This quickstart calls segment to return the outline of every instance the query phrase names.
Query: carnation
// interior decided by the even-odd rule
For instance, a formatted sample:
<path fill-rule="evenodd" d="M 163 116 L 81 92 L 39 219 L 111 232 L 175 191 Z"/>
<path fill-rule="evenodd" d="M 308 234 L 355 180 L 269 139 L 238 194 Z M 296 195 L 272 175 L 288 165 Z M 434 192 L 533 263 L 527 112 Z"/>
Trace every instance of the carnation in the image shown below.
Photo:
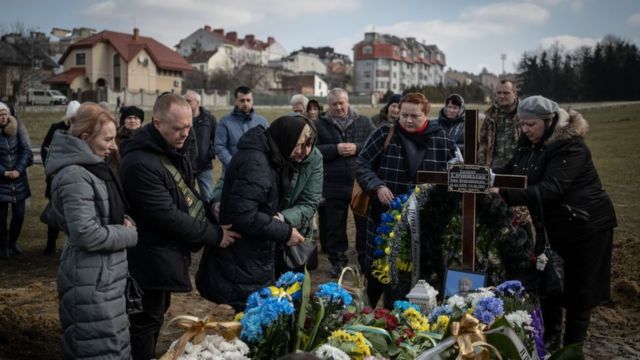
<path fill-rule="evenodd" d="M 489 325 L 495 321 L 496 317 L 500 316 L 504 314 L 503 301 L 500 299 L 492 297 L 489 297 L 478 300 L 474 310 L 473 315 L 477 318 L 483 323 Z"/>
<path fill-rule="evenodd" d="M 461 310 L 467 309 L 466 308 L 466 303 L 464 298 L 458 295 L 453 295 L 447 299 L 447 305 L 448 305 L 452 308 L 456 308 L 456 307 Z"/>
<path fill-rule="evenodd" d="M 515 328 L 516 327 L 522 328 L 526 330 L 533 330 L 532 326 L 532 319 L 531 315 L 527 312 L 522 310 L 517 310 L 506 315 L 505 317 L 511 327 Z"/>
<path fill-rule="evenodd" d="M 315 351 L 314 355 L 315 355 L 322 359 L 333 360 L 350 360 L 350 357 L 346 353 L 339 349 L 333 346 L 326 344 L 324 344 Z"/>
<path fill-rule="evenodd" d="M 481 291 L 470 293 L 468 294 L 466 298 L 467 303 L 473 308 L 475 308 L 480 300 L 488 298 L 494 298 L 495 294 L 491 291 L 484 289 Z"/>

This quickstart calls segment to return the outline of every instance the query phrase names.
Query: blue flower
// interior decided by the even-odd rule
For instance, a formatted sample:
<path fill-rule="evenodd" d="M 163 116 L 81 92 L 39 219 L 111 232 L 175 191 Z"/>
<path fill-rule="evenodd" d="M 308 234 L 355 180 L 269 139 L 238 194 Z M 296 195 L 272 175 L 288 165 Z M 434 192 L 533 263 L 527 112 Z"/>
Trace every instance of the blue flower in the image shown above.
<path fill-rule="evenodd" d="M 524 286 L 522 284 L 519 280 L 508 280 L 497 286 L 496 288 L 500 293 L 508 295 L 512 295 L 516 297 L 522 296 L 525 290 Z"/>
<path fill-rule="evenodd" d="M 405 194 L 401 195 L 400 194 L 400 198 L 402 203 L 406 203 L 408 201 L 409 195 Z"/>
<path fill-rule="evenodd" d="M 247 300 L 247 305 L 245 311 L 245 313 L 251 309 L 252 309 L 261 305 L 264 301 L 264 299 L 272 297 L 271 289 L 267 288 L 263 288 L 259 290 L 258 290 L 251 294 L 249 296 Z"/>
<path fill-rule="evenodd" d="M 420 307 L 417 305 L 408 301 L 404 301 L 398 300 L 394 302 L 394 310 L 399 313 L 403 313 L 409 308 L 413 308 L 419 312 L 421 311 Z"/>
<path fill-rule="evenodd" d="M 276 297 L 270 297 L 263 300 L 259 306 L 250 309 L 246 311 L 245 316 L 241 319 L 242 329 L 241 336 L 242 340 L 251 343 L 257 343 L 262 339 L 265 329 L 272 325 L 276 320 L 282 316 L 287 316 L 293 314 L 294 310 L 293 304 L 285 297 L 278 298 Z"/>
<path fill-rule="evenodd" d="M 394 221 L 394 218 L 390 213 L 386 212 L 381 215 L 381 221 L 384 223 L 390 223 Z"/>
<path fill-rule="evenodd" d="M 375 249 L 373 252 L 373 255 L 374 259 L 378 259 L 383 257 L 385 254 L 383 250 L 379 249 Z"/>
<path fill-rule="evenodd" d="M 342 303 L 342 305 L 346 307 L 352 303 L 352 296 L 343 288 L 335 282 L 331 282 L 319 285 L 316 293 L 316 297 L 325 299 L 328 301 L 336 303 Z"/>
<path fill-rule="evenodd" d="M 473 315 L 485 324 L 489 325 L 495 321 L 495 318 L 503 315 L 504 313 L 503 301 L 498 298 L 491 297 L 489 298 L 484 298 L 478 301 L 475 308 Z"/>
<path fill-rule="evenodd" d="M 376 236 L 374 239 L 374 244 L 377 246 L 379 246 L 385 243 L 385 240 L 380 236 Z"/>
<path fill-rule="evenodd" d="M 452 312 L 452 311 L 451 307 L 447 304 L 448 305 L 442 305 L 438 306 L 433 310 L 429 316 L 429 323 L 433 323 L 437 322 L 438 317 L 442 315 L 451 316 Z"/>
<path fill-rule="evenodd" d="M 285 288 L 290 286 L 297 282 L 302 283 L 304 279 L 304 274 L 299 272 L 292 272 L 290 271 L 285 273 L 280 277 L 276 283 L 276 286 L 279 287 Z"/>

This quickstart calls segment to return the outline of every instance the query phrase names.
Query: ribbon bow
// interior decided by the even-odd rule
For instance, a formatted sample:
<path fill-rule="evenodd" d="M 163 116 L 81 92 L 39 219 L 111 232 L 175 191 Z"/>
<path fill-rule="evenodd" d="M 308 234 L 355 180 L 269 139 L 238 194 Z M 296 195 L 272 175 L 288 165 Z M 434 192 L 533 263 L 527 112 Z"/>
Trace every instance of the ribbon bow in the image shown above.
<path fill-rule="evenodd" d="M 297 292 L 301 290 L 302 290 L 302 288 L 299 282 L 296 282 L 293 284 L 285 290 L 284 288 L 274 286 L 270 286 L 269 288 L 273 297 L 291 297 Z"/>
<path fill-rule="evenodd" d="M 480 321 L 466 312 L 458 322 L 453 322 L 451 326 L 451 331 L 457 342 L 459 349 L 459 354 L 457 359 L 468 360 L 482 360 L 490 358 L 488 349 L 494 352 L 498 359 L 502 360 L 502 357 L 496 348 L 486 342 L 484 331 L 487 327 L 487 325 L 480 323 Z M 480 347 L 483 349 L 476 355 L 474 348 L 476 347 Z"/>
<path fill-rule="evenodd" d="M 235 321 L 221 322 L 209 321 L 208 317 L 201 319 L 194 316 L 183 315 L 173 318 L 168 325 L 175 323 L 175 326 L 185 330 L 185 333 L 181 336 L 177 345 L 172 359 L 175 360 L 183 354 L 186 344 L 190 341 L 194 344 L 198 344 L 202 342 L 208 332 L 210 332 L 221 335 L 227 341 L 235 339 L 238 335 L 241 329 L 241 324 Z"/>

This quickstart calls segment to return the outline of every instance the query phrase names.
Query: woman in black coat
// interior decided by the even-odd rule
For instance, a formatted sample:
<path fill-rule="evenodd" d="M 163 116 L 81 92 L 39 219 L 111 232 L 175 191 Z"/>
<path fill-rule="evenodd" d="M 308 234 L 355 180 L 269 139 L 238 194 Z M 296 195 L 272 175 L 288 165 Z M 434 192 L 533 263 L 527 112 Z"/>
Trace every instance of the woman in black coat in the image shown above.
<path fill-rule="evenodd" d="M 566 308 L 566 319 L 564 345 L 584 342 L 592 308 L 609 299 L 613 229 L 616 225 L 616 219 L 612 203 L 601 183 L 585 141 L 588 125 L 578 112 L 561 110 L 556 103 L 541 96 L 532 96 L 521 101 L 518 107 L 518 115 L 521 121 L 523 133 L 512 158 L 504 168 L 493 170 L 497 173 L 527 175 L 529 185 L 527 189 L 500 189 L 499 193 L 509 205 L 528 205 L 539 233 L 546 227 L 551 248 L 564 258 L 565 280 L 565 292 L 561 298 L 542 298 L 542 306 L 545 328 L 545 342 L 552 351 L 560 345 L 560 334 L 562 319 L 562 308 Z M 538 196 L 541 201 L 542 209 L 538 207 Z M 544 245 L 538 242 L 538 249 Z"/>
<path fill-rule="evenodd" d="M 299 149 L 305 145 L 304 132 L 307 122 L 300 116 L 284 116 L 277 119 L 266 129 L 261 126 L 250 129 L 239 139 L 237 151 L 226 170 L 221 202 L 220 224 L 231 224 L 233 230 L 241 234 L 242 238 L 225 248 L 206 247 L 196 278 L 197 287 L 202 296 L 217 303 L 229 304 L 237 311 L 243 311 L 248 296 L 253 292 L 263 287 L 271 285 L 275 282 L 275 265 L 277 245 L 295 246 L 304 241 L 304 237 L 296 229 L 281 219 L 278 212 L 284 209 L 285 200 L 295 168 L 299 163 L 292 158 Z"/>
<path fill-rule="evenodd" d="M 32 164 L 33 156 L 31 152 L 29 136 L 25 127 L 14 117 L 10 115 L 10 110 L 8 106 L 0 102 L 0 258 L 7 258 L 11 255 L 19 255 L 23 252 L 17 244 L 25 216 L 25 203 L 27 198 L 31 196 L 27 175 L 27 167 Z M 9 228 L 7 224 L 10 206 L 12 217 Z"/>

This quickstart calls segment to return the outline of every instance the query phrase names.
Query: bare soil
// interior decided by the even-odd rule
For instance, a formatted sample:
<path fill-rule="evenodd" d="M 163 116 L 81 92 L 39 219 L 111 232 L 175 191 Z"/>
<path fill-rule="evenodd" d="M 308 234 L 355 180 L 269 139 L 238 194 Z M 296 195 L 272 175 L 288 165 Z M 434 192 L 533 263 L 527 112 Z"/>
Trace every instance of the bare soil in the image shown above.
<path fill-rule="evenodd" d="M 31 247 L 22 257 L 0 262 L 0 359 L 55 359 L 59 357 L 58 335 L 59 331 L 55 275 L 57 267 L 57 258 L 45 257 L 40 254 L 42 247 Z M 612 301 L 608 304 L 598 307 L 594 313 L 586 345 L 587 359 L 640 359 L 640 303 L 640 266 L 637 258 L 640 253 L 640 243 L 637 237 L 615 240 L 612 291 Z M 201 317 L 209 315 L 221 320 L 231 319 L 233 315 L 230 310 L 202 299 L 195 290 L 189 293 L 175 294 L 172 298 L 172 304 L 165 318 L 165 322 L 178 315 L 190 314 Z M 180 330 L 165 327 L 161 334 L 158 345 L 158 355 L 164 354 L 171 342 L 180 336 Z M 329 267 L 326 255 L 322 254 L 319 268 L 312 272 L 312 278 L 315 285 L 329 280 Z M 191 269 L 195 271 L 200 254 L 194 254 L 194 264 Z M 354 251 L 350 249 L 350 259 L 355 263 Z"/>

